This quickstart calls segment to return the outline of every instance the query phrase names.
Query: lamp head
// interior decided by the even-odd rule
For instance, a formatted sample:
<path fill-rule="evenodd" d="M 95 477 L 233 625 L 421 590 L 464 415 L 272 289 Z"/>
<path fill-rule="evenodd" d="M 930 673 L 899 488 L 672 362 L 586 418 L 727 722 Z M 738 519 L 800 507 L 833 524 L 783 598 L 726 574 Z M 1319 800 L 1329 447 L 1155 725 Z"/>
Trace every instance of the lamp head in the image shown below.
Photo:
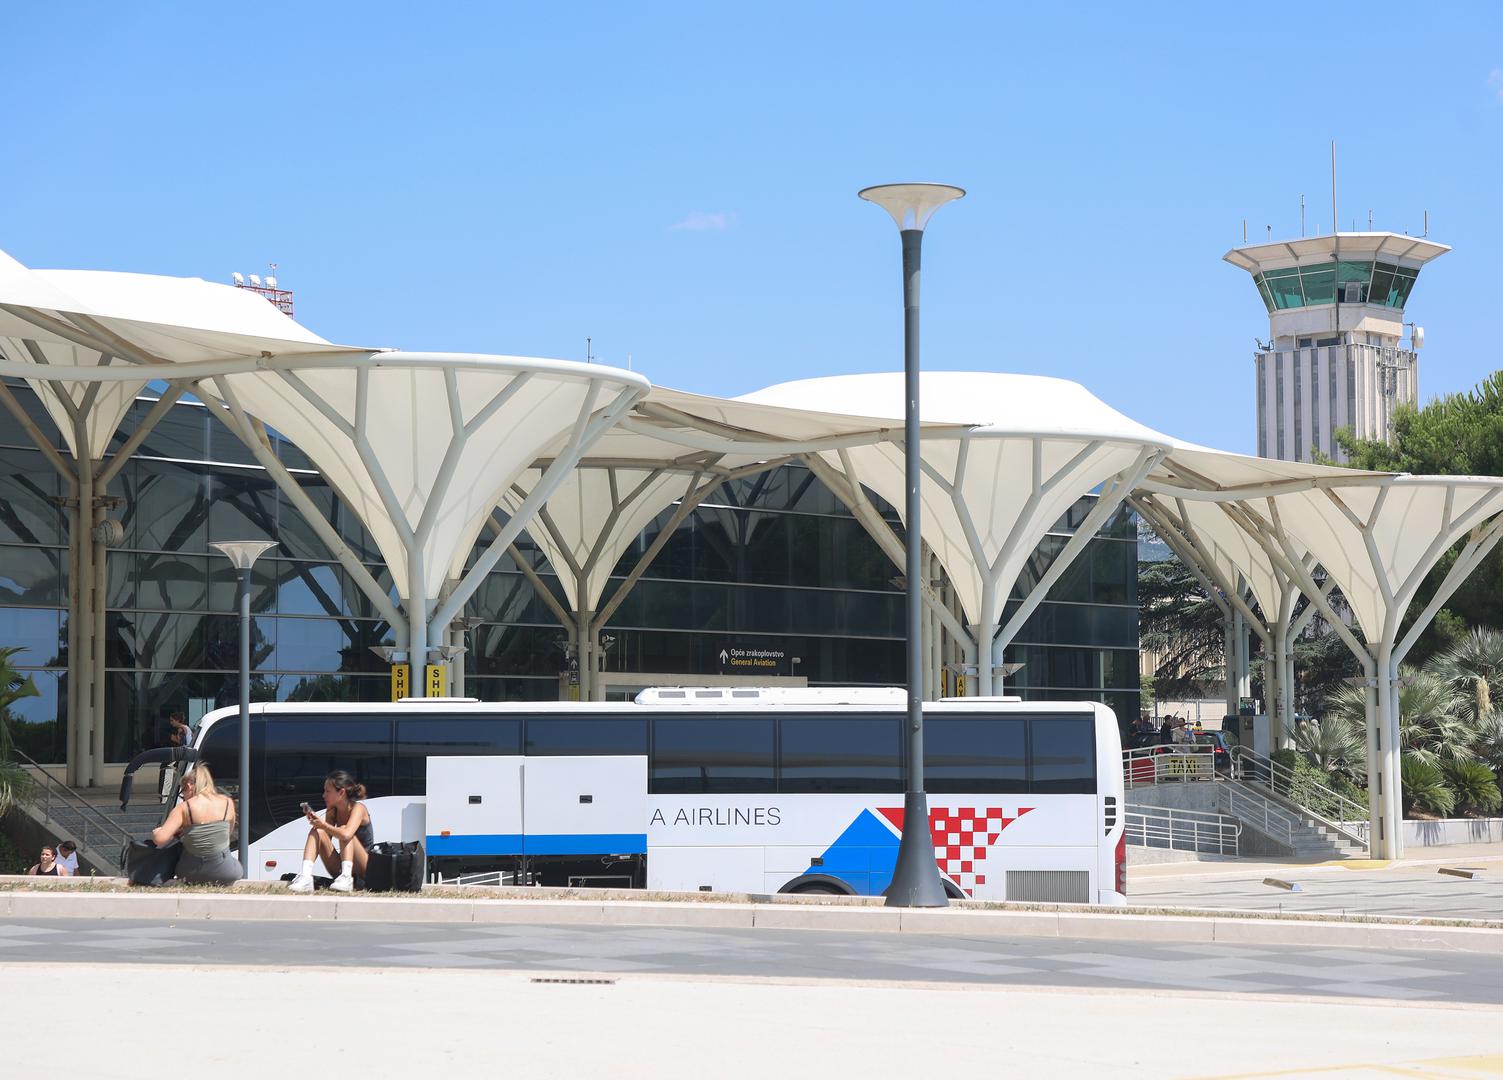
<path fill-rule="evenodd" d="M 857 192 L 859 197 L 879 205 L 889 213 L 901 231 L 915 230 L 922 231 L 933 214 L 939 207 L 965 195 L 965 190 L 949 185 L 926 183 L 875 185 Z"/>
<path fill-rule="evenodd" d="M 229 558 L 235 569 L 240 570 L 250 569 L 258 557 L 269 549 L 278 546 L 276 541 L 259 541 L 235 541 L 213 542 L 211 546 Z"/>

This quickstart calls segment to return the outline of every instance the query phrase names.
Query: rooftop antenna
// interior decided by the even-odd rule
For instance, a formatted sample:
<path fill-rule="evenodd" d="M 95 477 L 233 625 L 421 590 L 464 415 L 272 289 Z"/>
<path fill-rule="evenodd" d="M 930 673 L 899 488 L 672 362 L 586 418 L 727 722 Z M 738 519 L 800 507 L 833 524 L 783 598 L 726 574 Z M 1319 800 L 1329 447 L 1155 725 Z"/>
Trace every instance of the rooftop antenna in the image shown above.
<path fill-rule="evenodd" d="M 1272 229 L 1271 224 L 1266 226 L 1265 226 L 1267 233 L 1267 238 L 1271 243 Z"/>
<path fill-rule="evenodd" d="M 1331 146 L 1331 169 L 1332 191 L 1332 214 L 1333 236 L 1338 232 L 1337 199 L 1336 142 L 1332 139 Z"/>
<path fill-rule="evenodd" d="M 1248 240 L 1247 231 L 1247 221 L 1244 217 L 1242 221 L 1242 241 L 1245 246 Z"/>
<path fill-rule="evenodd" d="M 1302 238 L 1306 236 L 1306 202 L 1305 197 L 1302 193 L 1300 196 L 1300 235 Z"/>
<path fill-rule="evenodd" d="M 629 371 L 633 370 L 632 363 L 632 355 L 629 351 L 628 356 L 628 369 Z"/>
<path fill-rule="evenodd" d="M 592 342 L 592 338 L 587 337 L 587 349 L 586 364 L 593 363 Z"/>
<path fill-rule="evenodd" d="M 1373 210 L 1369 209 L 1368 222 L 1367 224 L 1369 232 L 1373 231 Z"/>
<path fill-rule="evenodd" d="M 1428 210 L 1424 210 L 1423 238 L 1428 238 Z"/>

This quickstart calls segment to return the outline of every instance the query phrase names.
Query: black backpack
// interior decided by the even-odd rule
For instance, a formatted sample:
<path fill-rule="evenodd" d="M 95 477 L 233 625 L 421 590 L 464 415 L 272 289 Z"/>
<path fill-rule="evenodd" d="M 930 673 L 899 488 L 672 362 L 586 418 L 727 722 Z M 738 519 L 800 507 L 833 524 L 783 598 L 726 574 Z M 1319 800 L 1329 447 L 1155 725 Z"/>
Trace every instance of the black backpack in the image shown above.
<path fill-rule="evenodd" d="M 402 843 L 388 842 L 375 843 L 370 847 L 364 878 L 364 890 L 375 892 L 419 892 L 426 876 L 425 855 L 421 842 L 414 841 Z"/>

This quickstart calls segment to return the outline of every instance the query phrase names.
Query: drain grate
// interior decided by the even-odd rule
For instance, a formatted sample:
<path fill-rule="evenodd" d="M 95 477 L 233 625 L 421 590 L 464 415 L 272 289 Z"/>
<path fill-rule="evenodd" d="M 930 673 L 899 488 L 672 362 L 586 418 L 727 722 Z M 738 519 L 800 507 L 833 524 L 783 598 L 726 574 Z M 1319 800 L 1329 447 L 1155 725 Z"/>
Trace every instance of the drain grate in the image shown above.
<path fill-rule="evenodd" d="M 530 983 L 541 984 L 592 985 L 615 985 L 616 979 L 596 978 L 539 977 L 530 979 Z"/>

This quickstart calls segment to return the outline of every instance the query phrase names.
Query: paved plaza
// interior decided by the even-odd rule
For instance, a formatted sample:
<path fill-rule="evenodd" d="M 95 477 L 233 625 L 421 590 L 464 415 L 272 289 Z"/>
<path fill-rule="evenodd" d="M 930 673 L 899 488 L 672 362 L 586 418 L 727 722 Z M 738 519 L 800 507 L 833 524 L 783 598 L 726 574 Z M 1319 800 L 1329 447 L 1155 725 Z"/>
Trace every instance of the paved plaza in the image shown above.
<path fill-rule="evenodd" d="M 1135 907 L 1166 907 L 1269 912 L 1296 912 L 1503 921 L 1503 858 L 1494 845 L 1470 845 L 1438 858 L 1432 853 L 1420 858 L 1391 863 L 1355 860 L 1345 864 L 1257 864 L 1245 867 L 1227 863 L 1179 864 L 1133 867 L 1129 877 L 1129 904 Z M 1477 876 L 1469 879 L 1439 872 L 1442 867 L 1473 870 Z M 1269 877 L 1300 886 L 1297 892 L 1263 883 Z"/>

